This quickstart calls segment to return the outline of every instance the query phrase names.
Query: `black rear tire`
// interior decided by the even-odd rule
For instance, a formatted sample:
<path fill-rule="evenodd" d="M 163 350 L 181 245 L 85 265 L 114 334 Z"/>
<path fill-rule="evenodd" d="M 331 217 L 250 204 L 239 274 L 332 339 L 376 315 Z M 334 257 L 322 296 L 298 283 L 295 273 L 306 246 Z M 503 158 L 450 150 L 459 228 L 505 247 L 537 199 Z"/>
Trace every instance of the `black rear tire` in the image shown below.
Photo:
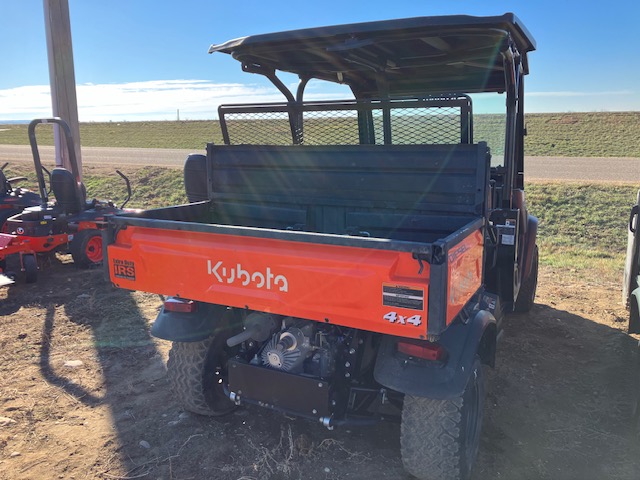
<path fill-rule="evenodd" d="M 25 273 L 25 279 L 26 283 L 36 283 L 38 276 L 38 268 L 36 256 L 32 254 L 23 255 L 22 260 L 23 266 Z"/>
<path fill-rule="evenodd" d="M 236 407 L 225 394 L 223 388 L 227 378 L 227 362 L 231 355 L 223 335 L 214 335 L 202 341 L 196 342 L 173 342 L 167 364 L 167 371 L 170 382 L 175 395 L 185 410 L 202 415 L 211 416 L 221 416 L 232 412 Z"/>
<path fill-rule="evenodd" d="M 640 333 L 640 310 L 636 301 L 635 297 L 631 296 L 630 301 L 630 307 L 628 331 L 630 333 Z"/>
<path fill-rule="evenodd" d="M 530 311 L 534 304 L 536 293 L 538 280 L 539 260 L 538 246 L 534 244 L 534 250 L 533 254 L 531 271 L 529 276 L 521 285 L 516 302 L 514 307 L 514 311 L 520 313 L 525 313 Z"/>
<path fill-rule="evenodd" d="M 476 356 L 468 382 L 462 395 L 453 399 L 441 400 L 405 395 L 401 425 L 401 451 L 403 464 L 407 472 L 422 480 L 463 480 L 469 477 L 477 455 L 483 414 L 485 390 L 483 373 L 480 358 Z"/>
<path fill-rule="evenodd" d="M 84 268 L 100 265 L 103 259 L 101 231 L 95 229 L 84 229 L 76 233 L 70 245 L 70 250 L 74 263 L 78 266 Z"/>

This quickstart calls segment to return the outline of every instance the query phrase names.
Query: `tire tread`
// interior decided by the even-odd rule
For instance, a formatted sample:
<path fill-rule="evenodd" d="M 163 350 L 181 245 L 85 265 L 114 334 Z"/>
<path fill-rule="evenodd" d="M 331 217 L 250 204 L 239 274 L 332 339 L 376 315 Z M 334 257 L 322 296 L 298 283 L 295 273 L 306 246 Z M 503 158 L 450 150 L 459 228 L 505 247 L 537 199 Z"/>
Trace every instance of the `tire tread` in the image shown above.
<path fill-rule="evenodd" d="M 213 339 L 212 336 L 203 342 L 174 342 L 169 352 L 167 367 L 168 376 L 174 393 L 180 403 L 186 410 L 200 415 L 213 416 L 214 414 L 207 402 L 203 388 L 203 375 L 208 351 Z"/>
<path fill-rule="evenodd" d="M 407 472 L 421 480 L 464 480 L 469 477 L 473 465 L 467 465 L 466 425 L 464 421 L 465 397 L 464 392 L 461 396 L 444 400 L 406 395 L 402 412 L 401 431 L 400 440 L 403 465 Z M 478 417 L 478 429 L 481 428 L 484 399 L 484 386 L 480 360 L 477 356 L 472 371 L 476 375 L 479 394 Z M 478 438 L 470 448 L 475 449 L 472 455 L 471 464 L 476 458 Z"/>

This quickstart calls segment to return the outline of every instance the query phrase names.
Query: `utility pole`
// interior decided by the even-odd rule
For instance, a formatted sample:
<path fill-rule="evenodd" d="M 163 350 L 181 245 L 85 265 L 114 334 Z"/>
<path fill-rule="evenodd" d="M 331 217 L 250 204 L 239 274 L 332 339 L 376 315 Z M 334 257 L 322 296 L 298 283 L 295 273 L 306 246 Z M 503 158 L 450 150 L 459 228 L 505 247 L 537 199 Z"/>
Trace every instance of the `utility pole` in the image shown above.
<path fill-rule="evenodd" d="M 53 115 L 61 118 L 69 124 L 75 144 L 75 153 L 78 164 L 78 170 L 82 177 L 82 166 L 80 144 L 80 138 L 75 79 L 68 0 L 43 0 L 49 67 Z M 54 127 L 55 146 L 56 156 L 56 166 L 61 166 L 72 171 L 63 139 L 63 134 L 56 124 Z"/>

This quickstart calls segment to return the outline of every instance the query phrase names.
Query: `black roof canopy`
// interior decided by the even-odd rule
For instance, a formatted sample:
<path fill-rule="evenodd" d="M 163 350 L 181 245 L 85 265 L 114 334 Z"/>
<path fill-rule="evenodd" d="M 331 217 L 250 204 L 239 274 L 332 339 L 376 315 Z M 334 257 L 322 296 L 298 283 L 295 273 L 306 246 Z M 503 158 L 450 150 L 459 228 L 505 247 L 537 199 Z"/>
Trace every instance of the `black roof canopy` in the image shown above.
<path fill-rule="evenodd" d="M 524 72 L 528 73 L 527 52 L 535 50 L 535 41 L 526 28 L 514 14 L 508 13 L 501 16 L 478 17 L 461 15 L 411 18 L 312 28 L 244 37 L 209 47 L 209 53 L 220 52 L 229 54 L 242 63 L 244 71 L 267 74 L 276 70 L 297 74 L 303 79 L 315 78 L 349 85 L 358 98 L 414 95 L 450 92 L 468 93 L 481 92 L 501 92 L 505 90 L 505 77 L 503 55 L 511 47 L 520 53 Z"/>

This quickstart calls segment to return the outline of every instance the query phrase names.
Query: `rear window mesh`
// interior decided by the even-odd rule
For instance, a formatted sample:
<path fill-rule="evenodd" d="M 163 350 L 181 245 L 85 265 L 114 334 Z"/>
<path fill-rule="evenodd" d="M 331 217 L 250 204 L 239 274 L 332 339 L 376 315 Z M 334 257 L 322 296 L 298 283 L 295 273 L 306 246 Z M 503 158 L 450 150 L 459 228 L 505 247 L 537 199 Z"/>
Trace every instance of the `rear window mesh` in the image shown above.
<path fill-rule="evenodd" d="M 293 144 L 316 145 L 397 144 L 401 145 L 422 144 L 447 144 L 472 143 L 471 103 L 467 96 L 459 97 L 442 97 L 414 100 L 374 101 L 367 102 L 347 101 L 338 102 L 291 104 L 229 105 L 219 107 L 220 121 L 225 145 L 289 145 Z M 386 131 L 384 118 L 388 118 Z"/>

